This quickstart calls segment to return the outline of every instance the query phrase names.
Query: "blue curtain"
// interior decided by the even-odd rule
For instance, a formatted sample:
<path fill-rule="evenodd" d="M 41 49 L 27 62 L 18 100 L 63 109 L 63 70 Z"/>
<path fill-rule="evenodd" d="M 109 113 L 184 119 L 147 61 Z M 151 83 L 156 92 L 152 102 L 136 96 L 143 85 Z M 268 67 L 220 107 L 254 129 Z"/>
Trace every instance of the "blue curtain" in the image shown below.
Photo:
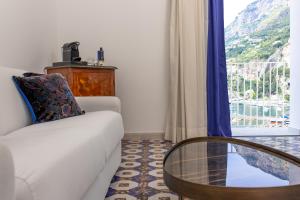
<path fill-rule="evenodd" d="M 224 9 L 223 0 L 209 0 L 208 33 L 208 49 L 207 72 L 207 104 L 208 126 L 208 136 L 218 136 L 231 137 L 230 115 L 227 82 L 226 57 L 225 50 L 224 27 Z"/>

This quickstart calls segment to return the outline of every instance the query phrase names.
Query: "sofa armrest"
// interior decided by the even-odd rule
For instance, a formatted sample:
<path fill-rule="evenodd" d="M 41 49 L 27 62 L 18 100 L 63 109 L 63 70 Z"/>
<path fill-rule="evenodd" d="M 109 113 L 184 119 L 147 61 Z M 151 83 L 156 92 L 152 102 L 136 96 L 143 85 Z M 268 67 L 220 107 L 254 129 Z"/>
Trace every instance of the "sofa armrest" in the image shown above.
<path fill-rule="evenodd" d="M 9 150 L 4 146 L 0 144 L 0 194 L 1 200 L 14 200 L 15 198 L 15 183 L 14 166 L 12 156 Z"/>
<path fill-rule="evenodd" d="M 120 100 L 118 97 L 106 96 L 92 96 L 90 97 L 76 97 L 76 99 L 81 109 L 87 112 L 100 111 L 109 110 L 121 113 L 121 105 Z"/>

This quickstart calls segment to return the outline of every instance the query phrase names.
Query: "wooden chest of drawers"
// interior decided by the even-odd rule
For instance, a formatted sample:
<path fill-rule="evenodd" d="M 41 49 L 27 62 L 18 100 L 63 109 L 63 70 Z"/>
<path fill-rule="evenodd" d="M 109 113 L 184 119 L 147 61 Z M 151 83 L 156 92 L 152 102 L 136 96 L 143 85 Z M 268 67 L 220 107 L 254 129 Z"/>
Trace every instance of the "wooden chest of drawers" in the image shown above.
<path fill-rule="evenodd" d="M 115 73 L 116 67 L 101 67 L 79 66 L 63 66 L 59 67 L 46 67 L 45 70 L 47 74 L 56 73 L 61 73 L 67 80 L 72 91 L 74 96 L 115 96 Z"/>

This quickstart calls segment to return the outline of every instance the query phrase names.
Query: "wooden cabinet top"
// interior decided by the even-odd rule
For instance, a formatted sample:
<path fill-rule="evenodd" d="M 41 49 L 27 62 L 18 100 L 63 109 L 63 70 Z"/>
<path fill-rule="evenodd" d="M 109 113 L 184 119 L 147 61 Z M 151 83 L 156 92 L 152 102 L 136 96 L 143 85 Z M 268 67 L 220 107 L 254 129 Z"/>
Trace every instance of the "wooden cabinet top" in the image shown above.
<path fill-rule="evenodd" d="M 53 66 L 45 67 L 45 70 L 58 69 L 68 68 L 77 69 L 86 69 L 101 70 L 105 69 L 110 70 L 115 70 L 119 68 L 112 66 L 89 66 L 73 65 L 67 65 L 65 66 Z"/>

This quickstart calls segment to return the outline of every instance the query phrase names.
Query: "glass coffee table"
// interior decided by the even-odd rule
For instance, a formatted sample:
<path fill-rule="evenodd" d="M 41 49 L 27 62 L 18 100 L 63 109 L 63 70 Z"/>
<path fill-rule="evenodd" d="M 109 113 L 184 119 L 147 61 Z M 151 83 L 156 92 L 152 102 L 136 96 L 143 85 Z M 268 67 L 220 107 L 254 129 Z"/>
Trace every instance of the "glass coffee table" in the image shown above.
<path fill-rule="evenodd" d="M 300 160 L 293 156 L 265 146 L 254 143 L 230 138 L 206 137 L 204 138 L 197 138 L 186 140 L 177 144 L 169 151 L 165 157 L 163 167 L 165 184 L 174 192 L 178 194 L 180 198 L 187 197 L 192 199 L 209 200 L 282 200 L 300 200 Z"/>

